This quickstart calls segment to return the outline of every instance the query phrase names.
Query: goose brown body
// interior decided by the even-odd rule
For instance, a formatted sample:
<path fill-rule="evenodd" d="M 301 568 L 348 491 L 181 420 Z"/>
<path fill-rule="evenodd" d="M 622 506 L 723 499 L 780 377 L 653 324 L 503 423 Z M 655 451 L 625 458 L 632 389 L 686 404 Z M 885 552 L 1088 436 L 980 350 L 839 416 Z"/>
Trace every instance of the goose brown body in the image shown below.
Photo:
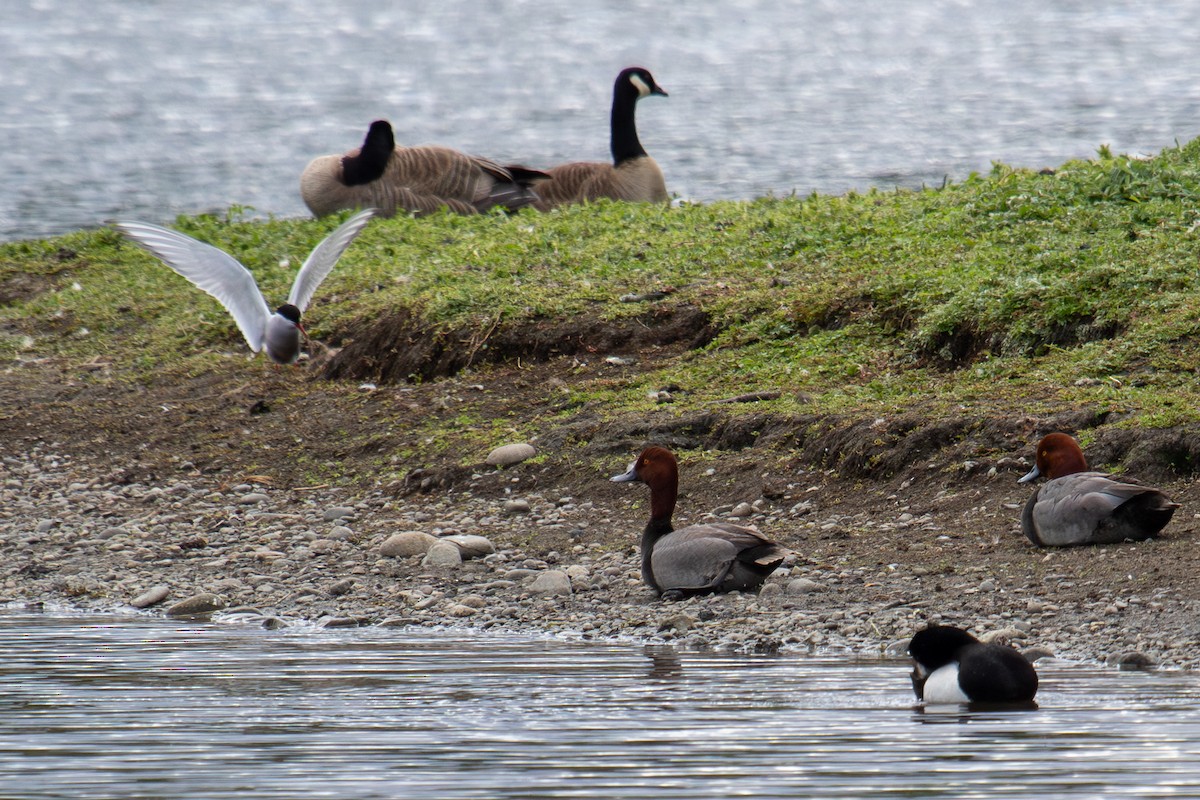
<path fill-rule="evenodd" d="M 651 516 L 641 539 L 642 577 L 647 586 L 667 599 L 722 592 L 756 590 L 788 555 L 789 551 L 749 528 L 725 523 L 696 524 L 674 531 L 672 520 L 678 493 L 678 466 L 674 454 L 662 447 L 651 447 L 644 450 L 625 473 L 612 477 L 613 482 L 638 481 L 648 484 L 651 492 Z"/>
<path fill-rule="evenodd" d="M 1103 473 L 1090 471 L 1083 453 L 1074 439 L 1064 433 L 1051 433 L 1038 443 L 1034 468 L 1019 481 L 1028 482 L 1043 476 L 1050 479 L 1035 491 L 1026 503 L 1022 516 L 1022 530 L 1029 540 L 1040 546 L 1066 546 L 1115 543 L 1127 540 L 1142 540 L 1155 537 L 1170 520 L 1179 505 L 1173 502 L 1160 490 L 1133 482 L 1117 480 Z"/>
<path fill-rule="evenodd" d="M 349 208 L 372 207 L 380 209 L 381 215 L 390 216 L 400 210 L 420 214 L 446 209 L 455 213 L 472 215 L 499 205 L 511 210 L 532 204 L 537 197 L 528 185 L 534 177 L 545 177 L 544 173 L 517 167 L 505 167 L 488 159 L 469 155 L 450 148 L 435 146 L 397 147 L 390 123 L 380 120 L 373 123 L 362 146 L 341 155 L 321 156 L 311 161 L 302 174 L 300 183 L 302 198 L 314 215 L 319 217 Z"/>
<path fill-rule="evenodd" d="M 571 162 L 546 169 L 549 179 L 535 182 L 538 199 L 533 206 L 541 210 L 547 210 L 560 205 L 592 201 L 604 198 L 633 202 L 669 202 L 669 197 L 661 169 L 655 160 L 646 153 L 638 137 L 635 118 L 636 102 L 643 97 L 653 95 L 667 96 L 648 71 L 638 66 L 622 70 L 614 84 L 614 96 L 610 122 L 612 162 Z"/>

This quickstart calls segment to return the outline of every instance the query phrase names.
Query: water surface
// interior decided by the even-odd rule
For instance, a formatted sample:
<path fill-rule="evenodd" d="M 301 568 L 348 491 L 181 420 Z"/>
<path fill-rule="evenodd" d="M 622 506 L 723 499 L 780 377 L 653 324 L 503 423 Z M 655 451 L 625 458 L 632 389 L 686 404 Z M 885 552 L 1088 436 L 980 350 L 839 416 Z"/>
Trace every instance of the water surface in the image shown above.
<path fill-rule="evenodd" d="M 751 0 L 699 3 L 604 0 L 588 3 L 464 0 L 297 2 L 92 0 L 84 12 L 75 0 L 0 3 L 0 158 L 0 239 L 27 238 L 100 225 L 114 215 L 164 221 L 177 214 L 249 205 L 262 214 L 302 215 L 297 177 L 311 157 L 356 146 L 373 118 L 389 118 L 403 143 L 438 143 L 534 166 L 606 157 L 612 78 L 629 63 L 647 65 L 672 96 L 639 104 L 642 141 L 662 164 L 671 192 L 699 201 L 941 182 L 989 168 L 993 160 L 1038 168 L 1092 155 L 1101 143 L 1131 153 L 1151 153 L 1198 133 L 1200 87 L 1193 68 L 1200 45 L 1200 4 L 1185 0 L 1149 3 L 1042 0 L 972 3 L 965 0 L 807 0 L 791 3 Z"/>
<path fill-rule="evenodd" d="M 1189 673 L 1125 672 L 1064 665 L 1042 666 L 1038 711 L 922 713 L 913 708 L 905 663 L 827 658 L 681 653 L 670 648 L 397 629 L 267 631 L 229 624 L 184 624 L 149 618 L 9 614 L 0 621 L 0 784 L 4 798 L 454 798 L 1005 797 L 1200 797 L 1200 679 Z"/>

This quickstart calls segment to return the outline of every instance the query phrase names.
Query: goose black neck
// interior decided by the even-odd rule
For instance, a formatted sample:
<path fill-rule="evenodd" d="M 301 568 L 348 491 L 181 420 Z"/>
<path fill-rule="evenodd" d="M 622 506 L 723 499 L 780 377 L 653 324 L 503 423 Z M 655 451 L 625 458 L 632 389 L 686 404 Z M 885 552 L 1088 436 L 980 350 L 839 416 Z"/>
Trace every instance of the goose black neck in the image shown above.
<path fill-rule="evenodd" d="M 342 181 L 346 186 L 353 186 L 366 184 L 381 178 L 389 160 L 395 149 L 394 134 L 390 125 L 384 121 L 377 121 L 371 125 L 358 155 L 344 157 L 342 161 L 343 169 Z"/>
<path fill-rule="evenodd" d="M 614 90 L 614 97 L 611 115 L 611 149 L 615 166 L 626 161 L 647 155 L 639 140 L 636 128 L 635 116 L 636 104 L 639 98 L 638 90 L 627 80 L 620 80 Z"/>

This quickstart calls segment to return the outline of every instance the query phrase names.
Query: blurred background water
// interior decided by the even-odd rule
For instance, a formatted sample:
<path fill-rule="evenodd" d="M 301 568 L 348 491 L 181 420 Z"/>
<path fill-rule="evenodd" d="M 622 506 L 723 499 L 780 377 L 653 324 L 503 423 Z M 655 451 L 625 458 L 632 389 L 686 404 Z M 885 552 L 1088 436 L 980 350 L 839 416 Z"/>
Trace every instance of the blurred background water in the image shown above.
<path fill-rule="evenodd" d="M 1150 154 L 1196 134 L 1200 91 L 1193 67 L 1200 44 L 1200 4 L 1185 0 L 1149 3 L 1040 0 L 975 3 L 964 0 L 733 0 L 706 4 L 615 0 L 581 3 L 467 0 L 341 0 L 336 4 L 288 0 L 175 2 L 168 0 L 28 0 L 0 4 L 0 240 L 37 237 L 98 225 L 117 214 L 164 222 L 176 215 L 251 205 L 259 215 L 304 215 L 297 177 L 311 157 L 356 147 L 373 119 L 389 118 L 402 144 L 435 143 L 533 166 L 607 157 L 611 84 L 620 67 L 646 65 L 671 95 L 638 104 L 642 142 L 661 163 L 673 194 L 699 201 L 958 181 L 996 161 L 1038 168 L 1092 155 L 1102 143 L 1131 154 Z"/>

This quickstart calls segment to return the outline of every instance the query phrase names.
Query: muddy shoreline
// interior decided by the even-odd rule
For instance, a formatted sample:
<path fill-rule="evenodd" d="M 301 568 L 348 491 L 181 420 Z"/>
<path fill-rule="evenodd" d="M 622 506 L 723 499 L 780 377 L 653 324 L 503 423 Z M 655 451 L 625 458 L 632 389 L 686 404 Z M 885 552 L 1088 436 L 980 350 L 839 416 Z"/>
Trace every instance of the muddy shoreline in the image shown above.
<path fill-rule="evenodd" d="M 5 455 L 0 508 L 1 601 L 54 602 L 85 609 L 119 610 L 141 597 L 156 614 L 189 599 L 198 610 L 257 624 L 386 625 L 450 626 L 673 644 L 684 648 L 901 655 L 908 635 L 928 621 L 952 622 L 1043 655 L 1116 665 L 1195 669 L 1200 665 L 1200 610 L 1193 553 L 1195 491 L 1190 480 L 1161 485 L 1185 506 L 1159 541 L 1065 550 L 1039 550 L 1019 535 L 1020 507 L 1028 490 L 1014 482 L 1026 465 L 1017 457 L 947 472 L 936 465 L 887 480 L 847 479 L 828 469 L 798 467 L 781 452 L 741 448 L 699 465 L 683 459 L 683 491 L 677 523 L 717 518 L 755 525 L 796 552 L 756 596 L 734 594 L 663 604 L 640 583 L 636 544 L 648 505 L 643 487 L 612 485 L 599 465 L 567 472 L 561 452 L 503 469 L 481 464 L 451 473 L 422 470 L 408 480 L 371 486 L 280 485 L 269 476 L 208 474 L 185 460 L 151 480 L 130 480 L 128 471 L 34 435 L 23 449 Z M 428 553 L 405 555 L 399 541 L 439 542 L 442 555 L 457 536 L 476 544 L 441 562 Z M 620 472 L 627 456 L 599 459 Z"/>

